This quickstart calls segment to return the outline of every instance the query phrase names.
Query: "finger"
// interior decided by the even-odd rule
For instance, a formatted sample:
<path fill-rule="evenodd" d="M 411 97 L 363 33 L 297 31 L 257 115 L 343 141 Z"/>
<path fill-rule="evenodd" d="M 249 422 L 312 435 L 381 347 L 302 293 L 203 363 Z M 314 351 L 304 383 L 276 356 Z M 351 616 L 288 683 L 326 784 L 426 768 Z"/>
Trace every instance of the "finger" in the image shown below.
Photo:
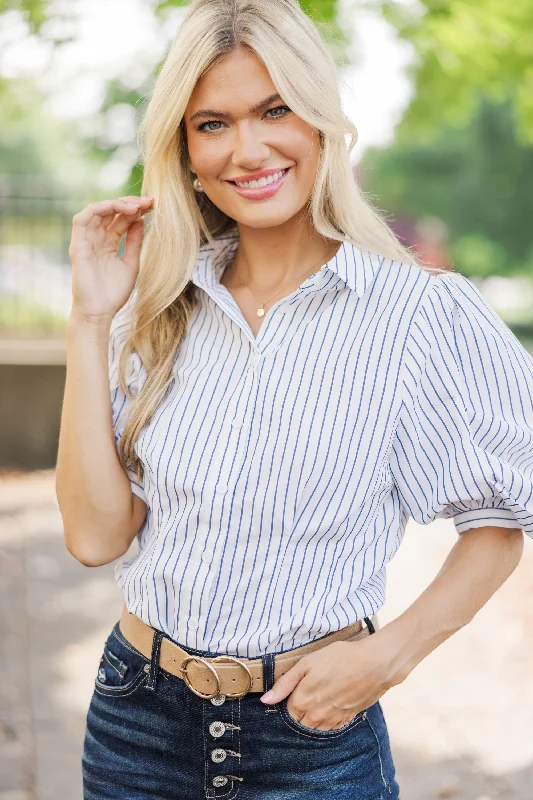
<path fill-rule="evenodd" d="M 101 226 L 105 228 L 105 232 L 109 234 L 114 234 L 121 238 L 122 238 L 123 234 L 127 232 L 132 225 L 136 223 L 142 214 L 141 209 L 137 209 L 134 214 L 126 213 L 119 213 L 112 219 L 110 223 L 106 225 Z"/>
<path fill-rule="evenodd" d="M 120 238 L 129 228 L 133 224 L 144 214 L 148 213 L 151 209 L 151 199 L 143 204 L 134 202 L 135 198 L 131 200 L 125 200 L 128 204 L 132 201 L 137 209 L 136 214 L 130 214 L 129 210 L 125 213 L 121 212 L 117 214 L 110 220 L 102 219 L 101 227 L 107 232 L 117 234 Z M 92 229 L 99 226 L 98 219 L 96 216 L 93 222 L 89 223 L 89 228 Z"/>
<path fill-rule="evenodd" d="M 87 226 L 87 230 L 94 231 L 100 229 L 104 232 L 117 233 L 123 234 L 133 222 L 137 221 L 140 208 L 138 204 L 131 203 L 128 201 L 123 201 L 124 205 L 112 211 L 110 215 L 106 216 L 94 215 Z M 120 225 L 115 224 L 120 220 Z M 124 225 L 125 221 L 128 224 Z"/>
<path fill-rule="evenodd" d="M 101 224 L 104 218 L 120 213 L 136 214 L 138 204 L 118 199 L 111 199 L 109 200 L 101 201 L 90 204 L 84 209 L 73 216 L 73 226 L 76 228 L 82 228 L 86 227 L 94 220 L 97 224 Z"/>
<path fill-rule="evenodd" d="M 290 694 L 306 674 L 308 670 L 308 662 L 305 662 L 303 656 L 298 662 L 285 673 L 277 679 L 271 689 L 260 697 L 260 700 L 266 703 L 275 703 L 279 702 Z"/>
<path fill-rule="evenodd" d="M 138 267 L 143 238 L 144 219 L 141 218 L 132 224 L 127 233 L 124 254 L 122 259 L 129 267 L 134 268 Z"/>
<path fill-rule="evenodd" d="M 154 200 L 154 196 L 140 196 L 131 195 L 127 196 L 124 196 L 119 199 L 135 203 L 143 207 L 148 206 L 152 204 Z"/>

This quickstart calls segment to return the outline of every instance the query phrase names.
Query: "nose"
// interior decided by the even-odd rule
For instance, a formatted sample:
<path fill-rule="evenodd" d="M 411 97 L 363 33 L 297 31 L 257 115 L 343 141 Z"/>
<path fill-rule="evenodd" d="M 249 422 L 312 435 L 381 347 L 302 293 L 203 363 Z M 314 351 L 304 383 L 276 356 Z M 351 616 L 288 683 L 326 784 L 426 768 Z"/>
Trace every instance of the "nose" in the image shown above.
<path fill-rule="evenodd" d="M 244 120 L 240 125 L 236 126 L 236 132 L 233 150 L 232 159 L 233 165 L 238 168 L 243 168 L 250 172 L 259 169 L 261 164 L 267 160 L 270 154 L 270 148 L 263 140 L 257 129 L 252 123 Z"/>

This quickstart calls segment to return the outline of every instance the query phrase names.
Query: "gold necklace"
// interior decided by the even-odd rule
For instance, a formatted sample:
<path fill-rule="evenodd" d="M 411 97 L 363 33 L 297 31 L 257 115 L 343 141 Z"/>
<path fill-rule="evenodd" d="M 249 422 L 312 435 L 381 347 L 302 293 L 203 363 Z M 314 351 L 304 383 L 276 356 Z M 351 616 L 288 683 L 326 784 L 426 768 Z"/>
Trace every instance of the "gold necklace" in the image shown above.
<path fill-rule="evenodd" d="M 268 303 L 272 298 L 277 296 L 286 286 L 293 282 L 294 282 L 295 278 L 291 278 L 288 282 L 284 284 L 278 292 L 269 298 L 260 305 L 256 312 L 258 317 L 263 317 L 265 313 L 265 308 L 264 310 L 265 303 Z M 250 293 L 253 295 L 255 300 L 257 301 L 257 299 L 248 285 L 242 281 L 241 277 L 236 265 L 236 261 L 233 261 L 233 265 L 236 273 L 239 278 L 244 286 L 249 289 Z M 323 263 L 323 256 L 311 269 L 314 269 L 318 264 Z M 308 271 L 309 268 L 296 277 L 296 279 Z M 329 257 L 326 262 L 330 260 Z"/>

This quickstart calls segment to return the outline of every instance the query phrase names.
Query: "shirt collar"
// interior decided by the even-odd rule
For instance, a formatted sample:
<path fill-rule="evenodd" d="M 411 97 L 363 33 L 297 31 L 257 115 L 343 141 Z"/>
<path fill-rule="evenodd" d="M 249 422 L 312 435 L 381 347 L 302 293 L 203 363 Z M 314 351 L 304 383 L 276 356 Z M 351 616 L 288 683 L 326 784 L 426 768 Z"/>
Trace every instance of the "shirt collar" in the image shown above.
<path fill-rule="evenodd" d="M 372 252 L 361 249 L 348 241 L 343 241 L 335 256 L 322 267 L 309 281 L 309 286 L 313 285 L 318 287 L 323 283 L 329 283 L 327 272 L 332 272 L 344 281 L 358 296 L 362 297 L 369 287 L 375 274 L 383 262 L 384 257 Z M 231 261 L 238 246 L 239 234 L 232 232 L 216 238 L 212 241 L 201 246 L 192 272 L 191 279 L 194 284 L 205 289 L 213 289 L 218 282 L 225 265 Z"/>

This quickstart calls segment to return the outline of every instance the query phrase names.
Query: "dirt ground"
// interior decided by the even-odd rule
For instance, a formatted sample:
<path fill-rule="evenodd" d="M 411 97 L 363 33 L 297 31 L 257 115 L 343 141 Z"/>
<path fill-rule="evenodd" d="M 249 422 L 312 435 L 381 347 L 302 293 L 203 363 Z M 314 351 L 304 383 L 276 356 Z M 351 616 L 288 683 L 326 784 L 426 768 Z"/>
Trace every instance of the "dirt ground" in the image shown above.
<path fill-rule="evenodd" d="M 61 516 L 55 502 L 53 469 L 26 474 L 0 474 L 0 663 L 3 679 L 0 685 L 0 800 L 82 800 L 80 760 L 86 714 L 103 643 L 120 612 L 123 601 L 113 576 L 113 564 L 97 569 L 86 569 L 69 554 L 64 545 Z M 442 645 L 418 666 L 404 683 L 392 689 L 382 698 L 404 800 L 533 800 L 533 541 L 527 539 L 523 558 L 516 571 L 476 617 L 473 622 Z M 410 522 L 403 544 L 388 571 L 388 598 L 379 618 L 381 626 L 402 612 L 434 577 L 456 537 L 452 522 L 439 521 L 427 527 Z"/>

